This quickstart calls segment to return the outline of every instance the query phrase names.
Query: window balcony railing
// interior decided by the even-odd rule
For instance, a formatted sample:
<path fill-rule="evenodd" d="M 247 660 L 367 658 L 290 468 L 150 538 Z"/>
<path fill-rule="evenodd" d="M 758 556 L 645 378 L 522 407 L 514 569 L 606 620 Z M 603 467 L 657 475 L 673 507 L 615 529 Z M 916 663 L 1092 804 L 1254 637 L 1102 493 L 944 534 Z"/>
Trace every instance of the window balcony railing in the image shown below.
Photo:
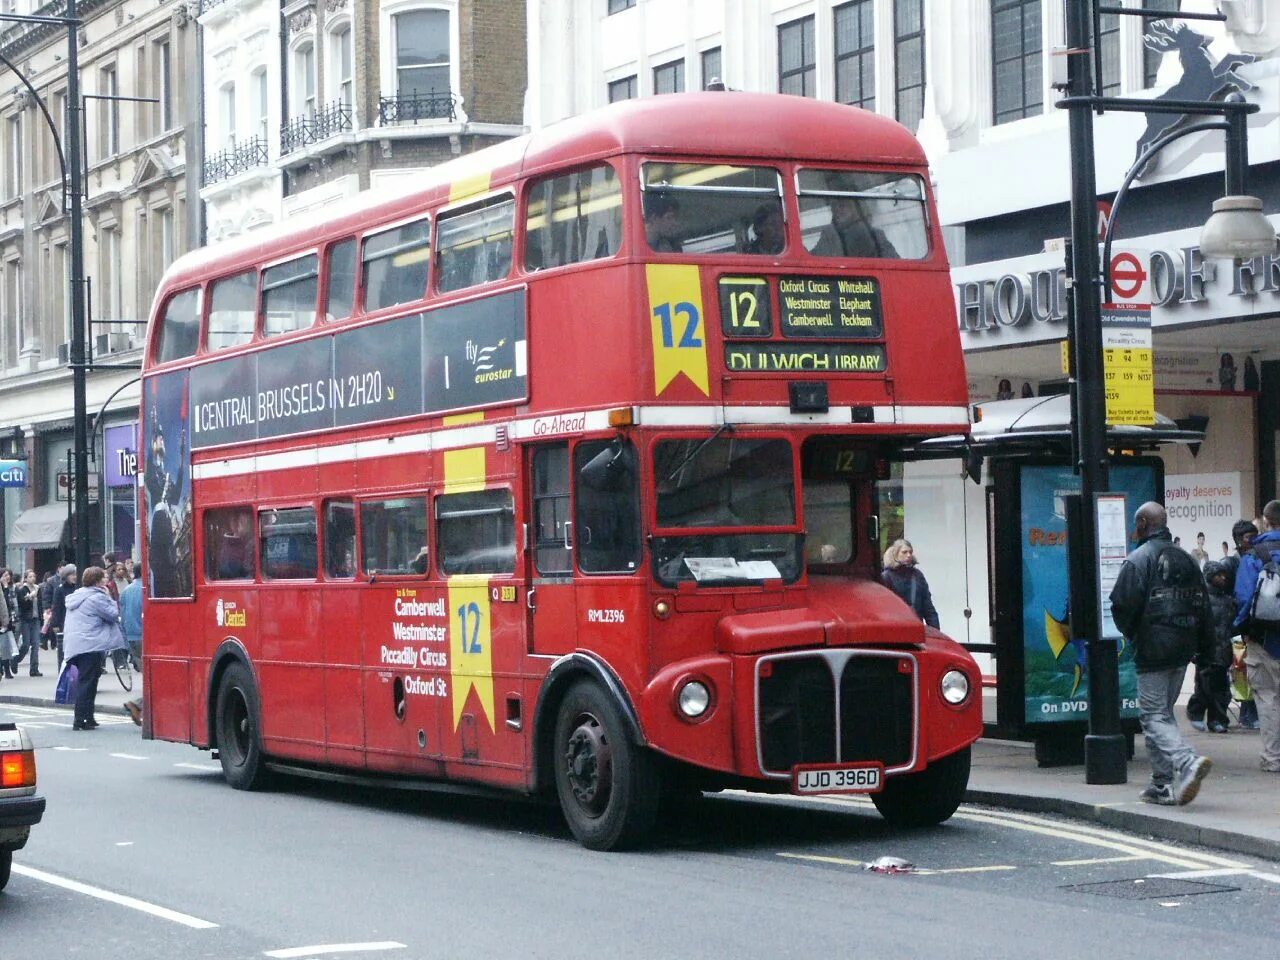
<path fill-rule="evenodd" d="M 228 1 L 226 0 L 200 0 L 198 9 L 198 13 L 202 14 L 219 6 Z"/>
<path fill-rule="evenodd" d="M 203 166 L 203 181 L 207 185 L 222 181 L 255 168 L 267 165 L 269 159 L 267 139 L 260 137 L 254 137 L 244 140 L 231 142 L 226 150 L 206 156 Z"/>
<path fill-rule="evenodd" d="M 352 109 L 350 105 L 341 101 L 334 101 L 321 109 L 312 117 L 299 117 L 289 121 L 281 126 L 281 156 L 286 155 L 304 147 L 352 129 Z"/>
<path fill-rule="evenodd" d="M 439 93 L 434 90 L 425 94 L 406 94 L 379 98 L 379 125 L 389 125 L 403 123 L 415 123 L 427 120 L 456 120 L 456 97 L 450 92 Z"/>

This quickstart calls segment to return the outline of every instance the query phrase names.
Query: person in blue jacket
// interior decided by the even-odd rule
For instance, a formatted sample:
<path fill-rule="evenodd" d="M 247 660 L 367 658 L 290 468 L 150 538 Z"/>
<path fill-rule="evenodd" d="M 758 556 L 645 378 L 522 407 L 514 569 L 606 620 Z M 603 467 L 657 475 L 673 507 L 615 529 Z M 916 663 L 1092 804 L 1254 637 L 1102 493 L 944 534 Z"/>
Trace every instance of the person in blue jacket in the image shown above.
<path fill-rule="evenodd" d="M 1257 705 L 1261 735 L 1261 770 L 1280 774 L 1280 631 L 1259 631 L 1247 623 L 1259 573 L 1267 562 L 1280 559 L 1280 500 L 1272 500 L 1262 509 L 1262 531 L 1253 539 L 1250 550 L 1241 555 L 1235 586 L 1237 612 L 1234 625 L 1246 638 L 1245 666 Z"/>
<path fill-rule="evenodd" d="M 66 661 L 78 670 L 73 729 L 78 731 L 93 730 L 99 726 L 93 715 L 99 678 L 108 652 L 126 646 L 121 628 L 119 608 L 105 585 L 106 572 L 102 567 L 92 566 L 85 569 L 80 579 L 81 587 L 65 599 L 66 611 L 63 634 L 63 653 Z"/>
<path fill-rule="evenodd" d="M 140 578 L 135 578 L 120 593 L 120 605 L 123 633 L 129 649 L 129 654 L 135 670 L 140 672 L 142 668 L 142 651 L 143 633 L 142 610 L 142 583 Z M 143 698 L 140 696 L 123 704 L 135 724 L 141 725 Z"/>

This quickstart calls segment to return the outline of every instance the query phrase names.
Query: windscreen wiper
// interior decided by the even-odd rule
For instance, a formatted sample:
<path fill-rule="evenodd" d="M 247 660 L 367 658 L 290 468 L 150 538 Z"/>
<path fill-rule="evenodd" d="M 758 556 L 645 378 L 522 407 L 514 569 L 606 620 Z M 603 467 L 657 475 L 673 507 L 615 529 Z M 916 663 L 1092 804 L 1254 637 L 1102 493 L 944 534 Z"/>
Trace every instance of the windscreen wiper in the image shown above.
<path fill-rule="evenodd" d="M 685 466 L 693 460 L 712 442 L 718 438 L 724 433 L 732 430 L 732 425 L 726 422 L 721 424 L 712 434 L 705 439 L 682 460 L 662 482 L 666 483 L 671 481 Z"/>

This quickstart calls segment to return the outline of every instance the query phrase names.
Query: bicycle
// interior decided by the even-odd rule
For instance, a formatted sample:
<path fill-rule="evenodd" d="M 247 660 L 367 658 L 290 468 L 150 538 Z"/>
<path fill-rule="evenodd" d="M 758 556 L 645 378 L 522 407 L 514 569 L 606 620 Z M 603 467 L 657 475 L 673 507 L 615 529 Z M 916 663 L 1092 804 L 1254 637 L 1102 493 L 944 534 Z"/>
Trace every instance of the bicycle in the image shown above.
<path fill-rule="evenodd" d="M 125 692 L 131 692 L 133 687 L 134 669 L 131 660 L 130 651 L 126 648 L 118 648 L 110 652 L 110 657 L 117 679 Z"/>

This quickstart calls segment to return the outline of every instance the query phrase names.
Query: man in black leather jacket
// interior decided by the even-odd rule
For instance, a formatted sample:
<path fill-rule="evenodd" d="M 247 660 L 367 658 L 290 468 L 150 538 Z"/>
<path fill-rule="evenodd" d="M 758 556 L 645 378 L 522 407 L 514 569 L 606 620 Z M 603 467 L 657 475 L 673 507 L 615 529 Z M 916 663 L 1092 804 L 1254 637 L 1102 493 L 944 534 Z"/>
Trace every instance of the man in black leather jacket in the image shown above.
<path fill-rule="evenodd" d="M 1199 655 L 1211 655 L 1213 632 L 1207 592 L 1197 564 L 1186 552 L 1173 544 L 1164 507 L 1150 501 L 1139 508 L 1134 519 L 1140 546 L 1125 560 L 1110 598 L 1113 622 L 1135 647 L 1140 717 L 1153 770 L 1151 782 L 1140 796 L 1143 801 L 1166 805 L 1185 804 L 1194 799 L 1212 764 L 1208 757 L 1199 756 L 1181 735 L 1173 710 L 1185 679 L 1187 665 Z"/>

